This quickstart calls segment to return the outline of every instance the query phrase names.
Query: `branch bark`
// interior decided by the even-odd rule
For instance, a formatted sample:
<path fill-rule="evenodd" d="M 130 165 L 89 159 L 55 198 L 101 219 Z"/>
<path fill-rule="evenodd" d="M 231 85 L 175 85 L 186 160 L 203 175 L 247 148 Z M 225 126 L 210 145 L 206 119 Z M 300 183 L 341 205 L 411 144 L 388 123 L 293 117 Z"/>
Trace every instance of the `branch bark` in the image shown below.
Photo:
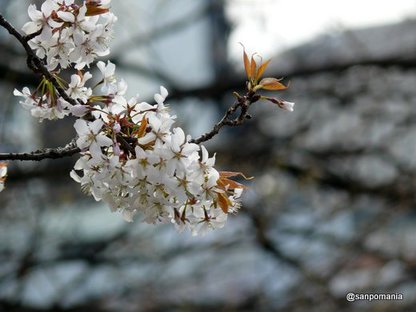
<path fill-rule="evenodd" d="M 75 140 L 74 140 L 65 146 L 66 147 L 48 148 L 40 149 L 36 151 L 24 153 L 0 153 L 0 160 L 10 160 L 31 161 L 40 161 L 44 159 L 55 159 L 73 156 L 81 151 L 76 145 Z"/>

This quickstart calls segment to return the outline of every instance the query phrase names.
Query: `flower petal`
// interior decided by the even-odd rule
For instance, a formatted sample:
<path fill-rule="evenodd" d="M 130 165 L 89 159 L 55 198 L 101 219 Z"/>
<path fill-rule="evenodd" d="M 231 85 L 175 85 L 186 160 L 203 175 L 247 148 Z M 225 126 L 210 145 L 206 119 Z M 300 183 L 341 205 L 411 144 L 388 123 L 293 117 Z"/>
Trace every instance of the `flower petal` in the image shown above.
<path fill-rule="evenodd" d="M 72 24 L 75 20 L 75 18 L 73 14 L 69 12 L 67 12 L 59 11 L 57 14 L 62 20 L 66 22 L 71 22 Z"/>
<path fill-rule="evenodd" d="M 109 138 L 103 134 L 98 134 L 96 137 L 96 142 L 101 146 L 109 146 L 113 144 L 113 141 Z"/>
<path fill-rule="evenodd" d="M 98 119 L 94 121 L 89 124 L 89 127 L 94 134 L 95 134 L 99 133 L 104 124 L 104 122 L 100 119 Z"/>
<path fill-rule="evenodd" d="M 88 126 L 86 121 L 81 119 L 79 119 L 74 123 L 74 127 L 78 135 L 83 135 L 89 131 Z"/>

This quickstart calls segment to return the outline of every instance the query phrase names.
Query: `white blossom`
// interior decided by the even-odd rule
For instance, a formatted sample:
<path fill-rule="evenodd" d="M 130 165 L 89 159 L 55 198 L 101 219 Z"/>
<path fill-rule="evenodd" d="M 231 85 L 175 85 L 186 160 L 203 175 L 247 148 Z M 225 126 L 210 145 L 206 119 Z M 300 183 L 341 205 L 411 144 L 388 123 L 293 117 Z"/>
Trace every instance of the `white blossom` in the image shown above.
<path fill-rule="evenodd" d="M 90 79 L 93 77 L 92 76 L 88 71 L 81 76 L 79 74 L 75 74 L 71 76 L 71 81 L 68 87 L 67 92 L 70 97 L 77 100 L 79 99 L 85 103 L 92 94 L 92 89 L 90 88 L 85 87 L 85 83 Z"/>
<path fill-rule="evenodd" d="M 97 65 L 103 77 L 102 82 L 102 90 L 103 92 L 113 94 L 118 89 L 117 86 L 117 81 L 115 75 L 115 65 L 109 61 L 107 62 L 107 66 L 104 62 L 100 61 L 97 64 Z"/>
<path fill-rule="evenodd" d="M 76 142 L 77 146 L 82 150 L 89 148 L 89 150 L 93 156 L 101 156 L 101 147 L 110 146 L 114 142 L 104 134 L 100 132 L 104 124 L 102 120 L 98 119 L 92 122 L 88 122 L 79 118 L 75 123 L 73 127 L 77 130 L 78 138 Z"/>

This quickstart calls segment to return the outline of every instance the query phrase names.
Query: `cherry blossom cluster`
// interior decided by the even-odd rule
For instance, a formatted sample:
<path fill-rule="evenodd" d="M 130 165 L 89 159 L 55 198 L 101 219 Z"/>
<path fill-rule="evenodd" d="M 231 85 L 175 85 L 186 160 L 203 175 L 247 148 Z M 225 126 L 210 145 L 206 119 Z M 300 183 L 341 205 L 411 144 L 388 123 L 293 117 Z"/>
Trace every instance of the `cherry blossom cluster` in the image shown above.
<path fill-rule="evenodd" d="M 92 107 L 93 122 L 78 118 L 74 126 L 78 135 L 77 144 L 83 151 L 83 155 L 77 162 L 71 174 L 72 178 L 81 184 L 81 189 L 95 198 L 107 202 L 113 211 L 122 211 L 124 219 L 132 222 L 134 214 L 141 213 L 147 223 L 174 223 L 179 230 L 189 228 L 195 234 L 209 228 L 218 228 L 223 226 L 229 213 L 237 211 L 240 205 L 237 200 L 240 196 L 243 189 L 242 185 L 227 178 L 233 173 L 219 172 L 214 168 L 215 156 L 210 158 L 204 146 L 189 143 L 190 137 L 185 135 L 184 131 L 178 127 L 172 128 L 175 118 L 164 103 L 167 95 L 166 89 L 162 87 L 159 93 L 154 96 L 156 103 L 152 105 L 145 102 L 139 102 L 137 97 L 126 100 L 117 87 L 121 84 L 116 80 L 108 83 L 104 90 L 112 89 L 118 94 L 103 106 Z"/>
<path fill-rule="evenodd" d="M 58 66 L 61 68 L 66 68 L 75 63 L 75 69 L 82 69 L 92 63 L 96 57 L 108 55 L 109 51 L 108 44 L 112 35 L 112 28 L 117 19 L 114 14 L 110 13 L 107 7 L 111 0 L 94 0 L 86 1 L 80 6 L 75 4 L 73 0 L 46 0 L 42 5 L 40 10 L 37 10 L 35 5 L 30 5 L 28 11 L 31 21 L 26 23 L 23 27 L 23 31 L 28 35 L 39 33 L 40 34 L 28 42 L 30 47 L 35 50 L 38 57 L 46 59 L 46 65 L 49 70 L 55 70 Z"/>
<path fill-rule="evenodd" d="M 74 3 L 74 0 L 46 0 L 38 11 L 35 5 L 29 5 L 28 12 L 31 21 L 26 23 L 23 27 L 23 31 L 28 35 L 36 35 L 28 42 L 30 47 L 35 50 L 38 57 L 44 60 L 45 65 L 63 89 L 68 89 L 69 96 L 83 105 L 87 102 L 93 91 L 89 88 L 84 87 L 85 82 L 93 76 L 89 73 L 82 74 L 81 70 L 92 63 L 97 57 L 106 55 L 110 52 L 108 44 L 112 36 L 112 28 L 118 17 L 110 12 L 108 6 L 112 0 L 87 0 L 80 6 Z M 69 103 L 60 96 L 52 82 L 44 78 L 37 89 L 33 92 L 26 87 L 21 91 L 15 90 L 14 95 L 25 98 L 20 102 L 25 109 L 30 111 L 32 115 L 41 121 L 45 119 L 61 119 L 73 112 L 78 112 L 80 107 Z M 61 70 L 72 66 L 80 72 L 71 76 L 69 85 L 56 74 Z"/>
<path fill-rule="evenodd" d="M 21 91 L 15 90 L 14 95 L 24 98 L 19 103 L 41 121 L 45 119 L 60 119 L 70 115 L 77 117 L 74 126 L 77 133 L 76 143 L 82 154 L 69 175 L 80 184 L 83 191 L 93 196 L 95 200 L 107 202 L 113 211 L 118 211 L 130 222 L 138 212 L 147 223 L 165 222 L 175 224 L 180 231 L 188 227 L 194 235 L 210 228 L 219 228 L 223 226 L 229 213 L 236 212 L 240 205 L 238 201 L 245 186 L 230 179 L 240 173 L 220 172 L 215 169 L 215 155 L 210 157 L 205 147 L 190 142 L 191 138 L 179 127 L 174 127 L 175 116 L 171 115 L 165 102 L 168 92 L 163 86 L 154 97 L 155 104 L 140 102 L 138 96 L 126 99 L 127 83 L 115 75 L 116 66 L 110 62 L 97 62 L 97 70 L 89 72 L 82 70 L 98 57 L 109 53 L 107 43 L 111 34 L 111 27 L 117 18 L 106 7 L 111 1 L 87 0 L 80 7 L 71 0 L 45 0 L 39 12 L 34 5 L 29 7 L 29 15 L 32 21 L 24 25 L 25 34 L 36 34 L 29 44 L 43 60 L 56 82 L 44 77 L 35 92 L 26 87 Z M 73 67 L 77 70 L 68 83 L 59 77 L 59 70 Z M 64 99 L 57 90 L 56 83 L 63 89 L 68 97 Z"/>

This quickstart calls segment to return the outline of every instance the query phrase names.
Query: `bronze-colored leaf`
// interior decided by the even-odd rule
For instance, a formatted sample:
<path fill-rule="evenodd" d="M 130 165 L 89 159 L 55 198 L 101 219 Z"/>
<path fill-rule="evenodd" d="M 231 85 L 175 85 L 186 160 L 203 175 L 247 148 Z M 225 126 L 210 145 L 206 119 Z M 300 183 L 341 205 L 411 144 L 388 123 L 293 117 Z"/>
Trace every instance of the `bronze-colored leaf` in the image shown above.
<path fill-rule="evenodd" d="M 263 90 L 284 90 L 288 88 L 288 87 L 281 83 L 280 82 L 281 79 L 274 78 L 268 77 L 270 78 L 265 78 L 260 81 L 259 85 L 261 85 Z"/>
<path fill-rule="evenodd" d="M 269 60 L 262 64 L 261 65 L 258 69 L 257 72 L 256 76 L 256 80 L 259 80 L 263 74 L 269 63 L 270 63 L 271 59 L 269 59 Z"/>
<path fill-rule="evenodd" d="M 231 203 L 229 199 L 226 194 L 222 193 L 217 193 L 218 202 L 217 202 L 220 207 L 224 213 L 228 213 L 228 209 L 230 205 L 231 207 Z"/>
<path fill-rule="evenodd" d="M 251 77 L 249 78 L 255 78 L 257 68 L 257 64 L 254 59 L 254 55 L 252 55 L 251 60 Z"/>
<path fill-rule="evenodd" d="M 224 188 L 235 189 L 239 188 L 243 189 L 247 189 L 248 188 L 244 185 L 238 182 L 234 181 L 230 179 L 224 178 L 225 179 L 221 179 L 221 184 L 222 184 Z"/>
<path fill-rule="evenodd" d="M 250 80 L 252 75 L 251 66 L 249 59 L 245 51 L 244 46 L 243 47 L 243 55 L 244 65 L 246 73 L 248 80 Z"/>
<path fill-rule="evenodd" d="M 86 7 L 87 5 L 87 11 L 85 15 L 88 16 L 94 16 L 104 14 L 108 12 L 109 12 L 109 8 L 105 8 L 100 6 L 98 6 L 94 4 L 88 4 L 87 2 Z"/>
<path fill-rule="evenodd" d="M 244 174 L 240 172 L 222 171 L 218 173 L 220 173 L 220 177 L 217 182 L 217 187 L 222 190 L 226 191 L 229 189 L 244 189 L 248 188 L 244 185 L 240 183 L 230 179 L 229 178 L 238 176 L 242 176 L 245 180 L 253 179 L 252 178 L 247 178 Z"/>
<path fill-rule="evenodd" d="M 220 171 L 219 174 L 220 174 L 220 178 L 227 178 L 231 177 L 240 176 L 244 178 L 246 180 L 250 180 L 254 178 L 252 177 L 247 177 L 241 172 L 224 171 Z"/>
<path fill-rule="evenodd" d="M 142 116 L 144 117 L 142 118 L 140 126 L 138 130 L 137 137 L 139 138 L 143 137 L 146 133 L 146 131 L 148 124 L 146 116 Z"/>

